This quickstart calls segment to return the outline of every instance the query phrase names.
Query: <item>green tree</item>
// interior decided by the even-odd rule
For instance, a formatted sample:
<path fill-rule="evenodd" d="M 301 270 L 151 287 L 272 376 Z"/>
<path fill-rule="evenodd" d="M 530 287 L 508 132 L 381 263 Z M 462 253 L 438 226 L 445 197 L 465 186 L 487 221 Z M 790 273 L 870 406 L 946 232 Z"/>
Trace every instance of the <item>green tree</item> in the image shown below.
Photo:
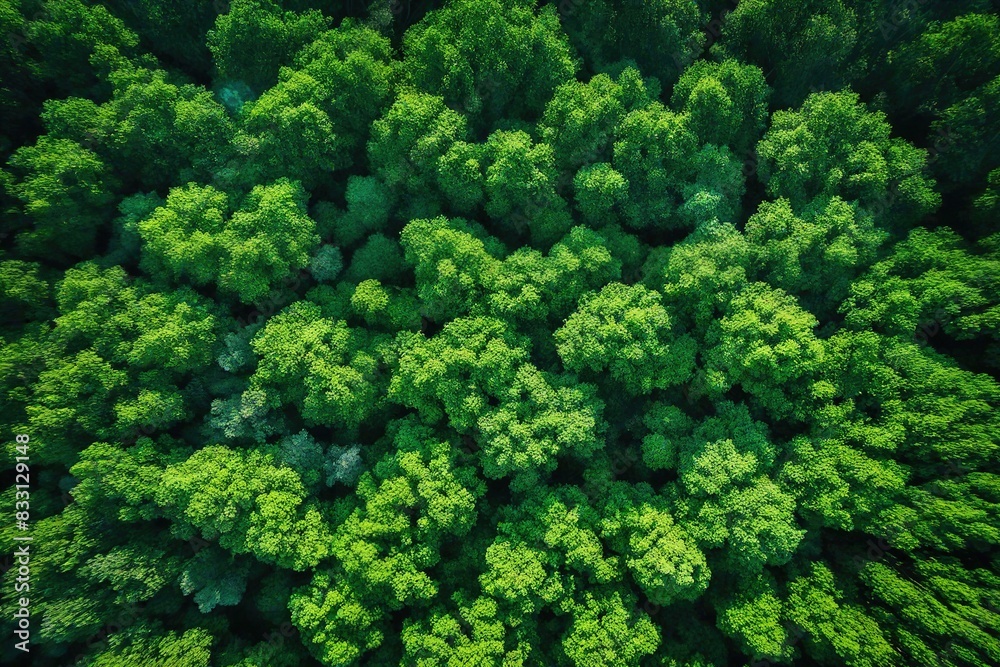
<path fill-rule="evenodd" d="M 619 481 L 612 488 L 603 508 L 602 535 L 623 558 L 623 563 L 647 599 L 664 606 L 679 599 L 695 600 L 706 590 L 709 581 L 710 572 L 704 556 L 687 533 L 674 522 L 665 499 L 655 494 L 648 485 L 633 486 Z"/>
<path fill-rule="evenodd" d="M 535 250 L 521 249 L 506 257 L 497 269 L 484 277 L 485 288 L 490 291 L 486 297 L 487 305 L 496 316 L 534 322 L 542 321 L 561 322 L 575 309 L 577 302 L 592 290 L 621 275 L 621 263 L 614 258 L 606 247 L 605 237 L 584 227 L 574 227 L 563 239 L 551 247 L 545 256 Z"/>
<path fill-rule="evenodd" d="M 692 129 L 703 143 L 728 146 L 741 155 L 751 151 L 767 125 L 768 103 L 771 91 L 759 66 L 745 65 L 735 60 L 728 59 L 718 63 L 707 61 L 696 61 L 686 68 L 672 91 L 671 103 L 674 108 L 689 115 Z"/>
<path fill-rule="evenodd" d="M 186 595 L 194 594 L 193 598 L 202 613 L 208 613 L 218 606 L 233 606 L 239 603 L 245 591 L 249 562 L 237 560 L 223 551 L 210 548 L 202 548 L 191 560 L 184 569 L 179 581 L 181 589 Z"/>
<path fill-rule="evenodd" d="M 428 190 L 436 194 L 438 162 L 456 142 L 468 140 L 466 117 L 446 106 L 444 98 L 417 91 L 403 90 L 382 117 L 372 123 L 370 140 L 367 147 L 369 164 L 374 172 L 391 188 L 398 189 L 419 200 L 428 208 L 440 206 L 439 197 L 431 196 Z M 436 210 L 421 211 L 415 204 L 415 209 L 420 217 L 437 214 Z"/>
<path fill-rule="evenodd" d="M 987 664 L 999 654 L 995 626 L 986 621 L 985 599 L 995 599 L 996 575 L 984 569 L 967 570 L 951 558 L 946 560 L 928 559 L 916 566 L 916 575 L 911 579 L 905 578 L 889 564 L 878 562 L 867 563 L 859 576 L 868 592 L 887 613 L 887 622 L 883 628 L 884 633 L 894 640 L 904 660 L 916 660 L 935 654 L 934 647 L 942 646 L 942 640 L 947 636 L 941 662 L 949 667 L 963 663 Z M 904 612 L 908 620 L 906 629 L 891 622 Z M 963 600 L 959 590 L 966 593 Z"/>
<path fill-rule="evenodd" d="M 745 237 L 753 249 L 754 266 L 758 267 L 758 275 L 771 285 L 800 296 L 803 304 L 818 316 L 828 315 L 848 296 L 853 278 L 874 263 L 879 249 L 886 237 L 885 232 L 875 227 L 870 216 L 836 196 L 826 201 L 818 199 L 804 209 L 800 219 L 787 199 L 762 203 L 757 212 L 746 222 Z"/>
<path fill-rule="evenodd" d="M 562 648 L 567 658 L 580 667 L 604 665 L 612 662 L 625 665 L 639 665 L 644 657 L 654 652 L 660 640 L 657 629 L 644 612 L 635 610 L 635 599 L 613 593 L 604 595 L 584 593 L 582 601 L 573 607 L 573 621 L 562 640 Z"/>
<path fill-rule="evenodd" d="M 0 320 L 4 325 L 33 320 L 47 320 L 52 313 L 51 302 L 51 287 L 38 263 L 18 260 L 0 260 Z"/>
<path fill-rule="evenodd" d="M 899 661 L 899 653 L 889 642 L 874 618 L 868 615 L 863 606 L 845 599 L 845 593 L 836 586 L 833 573 L 824 563 L 813 563 L 808 573 L 791 581 L 788 586 L 787 614 L 807 635 L 807 642 L 814 654 L 832 660 L 842 660 L 849 665 L 868 666 L 895 664 Z"/>
<path fill-rule="evenodd" d="M 330 528 L 315 501 L 308 500 L 300 478 L 292 469 L 277 466 L 273 453 L 262 450 L 237 450 L 211 445 L 196 452 L 183 462 L 167 466 L 162 475 L 155 500 L 165 514 L 187 529 L 180 534 L 189 537 L 197 532 L 205 539 L 218 541 L 220 546 L 236 554 L 249 553 L 261 561 L 301 571 L 315 566 L 329 555 L 331 535 Z"/>
<path fill-rule="evenodd" d="M 109 3 L 117 16 L 121 16 L 127 25 L 150 41 L 152 50 L 156 53 L 178 61 L 200 72 L 209 72 L 211 67 L 211 54 L 206 44 L 206 34 L 212 27 L 220 10 L 226 7 L 212 3 L 173 3 L 162 0 L 115 0 Z"/>
<path fill-rule="evenodd" d="M 268 293 L 276 283 L 309 265 L 310 256 L 319 242 L 315 223 L 306 213 L 306 195 L 298 183 L 283 178 L 271 184 L 256 186 L 245 199 L 241 208 L 231 214 L 228 197 L 211 186 L 188 185 L 171 191 L 164 205 L 138 224 L 138 231 L 143 240 L 143 267 L 152 273 L 198 285 L 215 281 L 222 290 L 233 294 L 245 303 L 253 303 Z"/>
<path fill-rule="evenodd" d="M 142 268 L 153 276 L 168 278 L 175 281 L 188 281 L 195 285 L 206 285 L 216 276 L 222 253 L 217 238 L 222 232 L 230 212 L 229 197 L 211 186 L 199 186 L 192 183 L 180 188 L 172 189 L 163 205 L 158 207 L 146 218 L 138 222 L 137 229 L 142 241 Z"/>
<path fill-rule="evenodd" d="M 363 245 L 352 254 L 350 263 L 344 275 L 344 281 L 359 283 L 364 280 L 374 279 L 386 284 L 400 284 L 406 282 L 409 277 L 409 271 L 404 259 L 404 253 L 399 241 L 383 234 L 377 233 L 369 236 Z"/>
<path fill-rule="evenodd" d="M 15 179 L 9 192 L 21 201 L 30 224 L 17 236 L 21 251 L 29 257 L 42 257 L 54 249 L 65 258 L 88 258 L 94 253 L 97 237 L 110 221 L 115 201 L 116 180 L 107 167 L 95 153 L 68 139 L 58 139 L 43 135 L 35 145 L 21 148 L 9 159 Z"/>
<path fill-rule="evenodd" d="M 317 10 L 311 10 L 300 13 L 282 10 L 281 3 L 271 0 L 233 0 L 228 5 L 228 11 L 219 15 L 213 28 L 207 32 L 207 45 L 211 51 L 218 78 L 224 81 L 238 81 L 245 84 L 258 95 L 277 83 L 279 67 L 291 64 L 296 54 L 329 27 L 330 21 Z"/>
<path fill-rule="evenodd" d="M 798 110 L 774 112 L 771 126 L 757 147 L 760 158 L 760 176 L 772 196 L 788 198 L 795 209 L 800 209 L 816 197 L 837 195 L 848 201 L 856 202 L 874 215 L 879 224 L 903 230 L 940 206 L 940 197 L 932 190 L 932 182 L 923 175 L 927 154 L 898 137 L 890 137 L 891 129 L 884 114 L 867 110 L 854 92 L 811 94 Z"/>
<path fill-rule="evenodd" d="M 98 152 L 105 151 L 113 160 L 117 175 L 127 183 L 141 182 L 145 188 L 163 189 L 197 179 L 208 179 L 216 167 L 220 157 L 227 154 L 235 130 L 225 108 L 204 88 L 188 83 L 178 83 L 164 70 L 123 65 L 108 75 L 114 89 L 112 98 L 96 110 L 96 117 L 70 108 L 74 113 L 69 130 L 73 139 L 94 144 Z"/>
<path fill-rule="evenodd" d="M 623 207 L 624 223 L 634 229 L 691 227 L 715 218 L 724 222 L 732 221 L 739 207 L 739 200 L 744 190 L 742 168 L 727 147 L 706 146 L 699 150 L 697 137 L 692 129 L 689 115 L 675 113 L 655 102 L 642 109 L 628 113 L 616 130 L 612 166 L 628 181 L 628 198 Z"/>
<path fill-rule="evenodd" d="M 87 665 L 94 667 L 109 667 L 113 665 L 149 665 L 153 667 L 166 667 L 171 664 L 180 667 L 207 667 L 210 663 L 213 638 L 204 628 L 192 628 L 180 634 L 174 631 L 168 631 L 157 624 L 153 626 L 142 625 L 116 634 L 109 641 L 109 648 L 96 655 Z"/>
<path fill-rule="evenodd" d="M 561 3 L 567 32 L 593 71 L 602 72 L 616 69 L 622 63 L 634 62 L 645 75 L 658 77 L 664 84 L 673 83 L 689 63 L 700 55 L 705 39 L 700 29 L 706 21 L 706 15 L 697 2 L 690 0 L 656 0 L 652 2 L 634 3 L 611 0 L 599 0 L 585 3 Z"/>
<path fill-rule="evenodd" d="M 309 188 L 329 179 L 329 172 L 351 166 L 362 154 L 371 122 L 380 117 L 391 100 L 394 68 L 391 64 L 391 48 L 387 39 L 373 30 L 346 20 L 340 27 L 316 35 L 314 41 L 298 53 L 293 65 L 280 69 L 277 83 L 243 108 L 240 114 L 240 130 L 234 140 L 239 171 L 234 178 L 244 188 L 280 177 L 299 179 Z M 247 52 L 257 54 L 258 50 L 251 48 Z"/>
<path fill-rule="evenodd" d="M 271 184 L 256 186 L 247 197 L 241 209 L 233 214 L 219 238 L 219 244 L 224 254 L 218 280 L 220 288 L 234 293 L 245 303 L 251 303 L 268 293 L 274 284 L 308 265 L 310 255 L 317 245 L 316 224 L 305 212 L 306 194 L 298 183 L 282 179 Z"/>
<path fill-rule="evenodd" d="M 500 119 L 508 117 L 530 119 L 541 114 L 554 89 L 573 76 L 575 69 L 567 40 L 560 30 L 558 17 L 553 7 L 544 6 L 536 13 L 534 4 L 516 0 L 490 0 L 486 2 L 459 0 L 431 13 L 407 31 L 403 42 L 404 68 L 407 78 L 418 89 L 443 97 L 446 104 L 471 116 L 478 131 L 491 129 Z"/>
<path fill-rule="evenodd" d="M 817 321 L 814 316 L 801 308 L 792 296 L 761 283 L 752 283 L 735 296 L 725 309 L 725 315 L 710 326 L 706 334 L 704 357 L 704 380 L 711 395 L 719 396 L 737 384 L 774 415 L 784 417 L 791 415 L 802 418 L 811 398 L 822 388 L 815 386 L 815 373 L 823 358 L 824 348 L 814 331 Z"/>
<path fill-rule="evenodd" d="M 782 107 L 799 105 L 811 91 L 840 89 L 865 72 L 865 61 L 857 56 L 855 50 L 861 26 L 851 3 L 843 0 L 801 0 L 787 5 L 773 0 L 752 0 L 740 3 L 727 17 L 722 27 L 722 39 L 712 46 L 712 51 L 715 56 L 730 57 L 757 65 L 772 78 L 776 104 Z"/>
<path fill-rule="evenodd" d="M 511 665 L 523 665 L 530 652 L 531 645 L 517 637 L 515 646 L 509 648 L 508 634 L 515 634 L 499 618 L 497 602 L 487 597 L 469 599 L 468 595 L 457 593 L 452 596 L 452 604 L 433 609 L 425 618 L 406 624 L 401 636 L 405 649 L 404 658 L 418 665 L 468 665 L 472 667 L 485 667 L 496 664 Z"/>
<path fill-rule="evenodd" d="M 703 335 L 714 322 L 721 318 L 726 304 L 747 285 L 750 273 L 751 249 L 745 237 L 730 224 L 706 224 L 698 228 L 680 243 L 650 252 L 643 268 L 646 285 L 662 290 L 664 306 L 672 316 L 679 319 L 682 325 Z"/>
<path fill-rule="evenodd" d="M 504 253 L 503 246 L 493 239 L 483 237 L 464 220 L 439 217 L 431 220 L 413 220 L 405 227 L 400 236 L 406 260 L 414 269 L 418 294 L 430 316 L 443 321 L 464 314 L 476 314 L 481 308 L 482 297 L 489 275 L 499 269 L 498 257 Z"/>
<path fill-rule="evenodd" d="M 639 71 L 633 67 L 627 67 L 614 79 L 605 73 L 597 74 L 585 83 L 575 80 L 565 82 L 556 89 L 539 122 L 539 130 L 546 143 L 552 146 L 557 167 L 561 170 L 573 171 L 592 163 L 610 160 L 615 129 L 627 113 L 644 107 L 658 96 L 659 88 L 653 79 L 643 79 Z"/>
<path fill-rule="evenodd" d="M 595 374 L 606 371 L 631 394 L 640 395 L 686 381 L 693 371 L 696 346 L 694 339 L 673 332 L 669 315 L 660 302 L 660 295 L 640 285 L 630 286 L 612 282 L 591 298 L 584 297 L 579 308 L 554 335 L 560 356 L 567 368 L 574 371 L 588 371 Z"/>
<path fill-rule="evenodd" d="M 736 641 L 742 651 L 757 660 L 787 661 L 792 655 L 792 639 L 789 632 L 782 624 L 783 601 L 774 577 L 765 572 L 756 574 L 740 581 L 717 606 L 718 619 L 717 624 L 722 632 Z"/>
<path fill-rule="evenodd" d="M 250 384 L 251 388 L 262 390 L 269 406 L 275 408 L 288 403 L 296 406 L 305 420 L 313 425 L 333 423 L 355 425 L 365 420 L 376 409 L 377 385 L 373 383 L 380 361 L 378 351 L 368 349 L 366 337 L 361 331 L 349 329 L 344 321 L 333 321 L 323 317 L 318 306 L 310 301 L 299 301 L 272 317 L 250 342 L 259 360 Z"/>
<path fill-rule="evenodd" d="M 515 232 L 522 223 L 527 226 L 533 245 L 548 246 L 566 233 L 572 224 L 566 203 L 556 192 L 555 181 L 554 157 L 551 147 L 544 143 L 533 145 L 530 136 L 522 131 L 496 131 L 489 136 L 483 148 L 486 163 L 484 175 L 485 209 L 488 215 L 499 223 L 500 231 L 512 224 Z"/>
<path fill-rule="evenodd" d="M 994 252 L 981 253 L 962 240 L 954 231 L 946 227 L 931 231 L 923 228 L 913 229 L 906 239 L 894 245 L 890 255 L 874 266 L 851 285 L 851 295 L 842 307 L 846 320 L 853 328 L 874 327 L 886 334 L 906 337 L 926 342 L 940 330 L 958 339 L 972 339 L 997 335 L 997 318 L 1000 313 L 997 302 L 998 287 L 996 281 L 998 255 Z"/>

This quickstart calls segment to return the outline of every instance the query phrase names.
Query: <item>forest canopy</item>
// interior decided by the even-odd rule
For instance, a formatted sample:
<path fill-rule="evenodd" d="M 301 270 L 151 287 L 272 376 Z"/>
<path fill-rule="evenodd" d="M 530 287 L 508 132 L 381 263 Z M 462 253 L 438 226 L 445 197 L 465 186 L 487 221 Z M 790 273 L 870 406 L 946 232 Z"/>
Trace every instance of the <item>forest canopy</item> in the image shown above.
<path fill-rule="evenodd" d="M 1000 661 L 1000 3 L 991 0 L 431 0 L 0 0 L 0 507 L 1 663 L 49 667 L 270 667 L 371 665 L 429 667 L 723 667 L 747 665 L 988 667 Z M 30 588 L 16 553 L 30 534 Z M 18 646 L 18 629 L 30 626 L 30 654 Z"/>

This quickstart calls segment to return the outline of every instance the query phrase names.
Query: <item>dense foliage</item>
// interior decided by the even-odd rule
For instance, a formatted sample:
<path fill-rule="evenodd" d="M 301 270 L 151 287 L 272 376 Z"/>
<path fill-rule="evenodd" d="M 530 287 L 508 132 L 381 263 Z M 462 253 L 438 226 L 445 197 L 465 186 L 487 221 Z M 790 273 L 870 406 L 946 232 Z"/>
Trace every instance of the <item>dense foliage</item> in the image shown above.
<path fill-rule="evenodd" d="M 1000 27 L 997 1 L 865 0 L 467 0 L 322 3 L 317 0 L 0 0 L 0 361 L 2 610 L 0 663 L 28 658 L 15 648 L 15 433 L 31 436 L 31 663 L 39 667 L 278 667 L 361 664 L 465 667 L 817 665 L 970 667 L 1000 664 Z"/>

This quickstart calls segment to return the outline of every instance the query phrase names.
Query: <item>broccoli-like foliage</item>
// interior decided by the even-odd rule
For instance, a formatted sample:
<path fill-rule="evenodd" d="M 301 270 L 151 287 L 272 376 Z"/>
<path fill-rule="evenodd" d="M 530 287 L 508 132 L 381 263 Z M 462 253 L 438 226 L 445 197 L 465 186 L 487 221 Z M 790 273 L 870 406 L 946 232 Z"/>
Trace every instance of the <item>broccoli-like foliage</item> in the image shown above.
<path fill-rule="evenodd" d="M 802 665 L 983 667 L 1000 664 L 1000 26 L 996 0 L 448 0 L 444 2 L 279 0 L 0 0 L 0 432 L 0 507 L 0 620 L 0 665 L 99 667 L 536 667 Z"/>

